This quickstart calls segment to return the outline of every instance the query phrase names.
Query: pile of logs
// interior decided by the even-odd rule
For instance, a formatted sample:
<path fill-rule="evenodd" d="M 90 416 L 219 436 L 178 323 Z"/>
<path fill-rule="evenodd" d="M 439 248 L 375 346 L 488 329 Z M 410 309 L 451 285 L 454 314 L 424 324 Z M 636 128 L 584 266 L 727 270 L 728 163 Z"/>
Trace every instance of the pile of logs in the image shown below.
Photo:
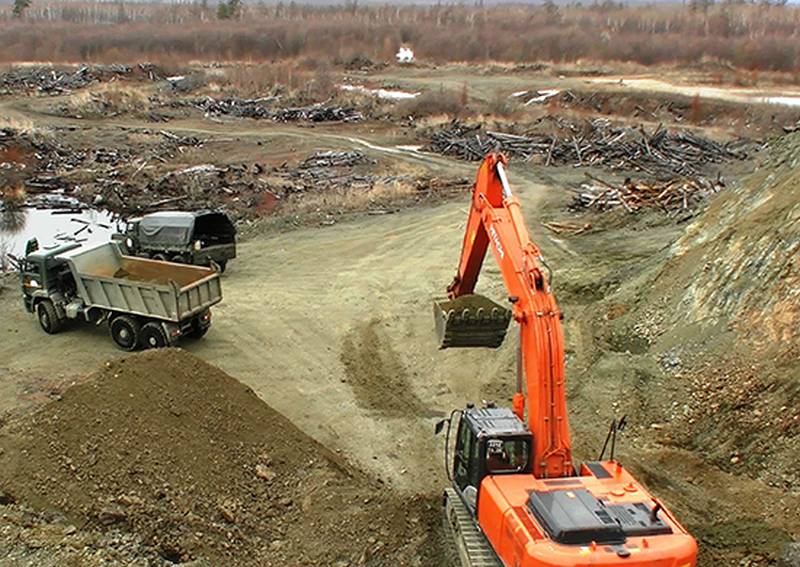
<path fill-rule="evenodd" d="M 337 167 L 350 167 L 363 164 L 371 164 L 376 162 L 361 152 L 355 151 L 320 151 L 309 156 L 300 163 L 299 167 L 303 169 Z"/>
<path fill-rule="evenodd" d="M 603 211 L 620 208 L 632 213 L 647 208 L 658 208 L 668 213 L 687 211 L 697 204 L 723 188 L 725 184 L 720 177 L 714 183 L 704 178 L 687 178 L 661 182 L 632 181 L 629 177 L 621 185 L 617 186 L 592 176 L 587 175 L 588 180 L 573 197 L 573 201 L 570 208 L 574 210 L 583 210 L 590 209 Z"/>
<path fill-rule="evenodd" d="M 359 111 L 353 107 L 345 106 L 330 106 L 322 103 L 302 107 L 282 108 L 273 113 L 272 119 L 279 122 L 307 121 L 310 122 L 352 122 L 364 120 L 364 115 Z"/>
<path fill-rule="evenodd" d="M 254 99 L 243 99 L 234 97 L 220 98 L 205 97 L 189 101 L 188 104 L 203 111 L 205 115 L 213 117 L 228 116 L 238 118 L 269 119 L 278 122 L 294 122 L 298 121 L 317 122 L 350 122 L 364 120 L 364 115 L 353 107 L 330 105 L 321 103 L 300 107 L 289 107 L 277 108 L 273 106 L 280 98 L 276 96 Z"/>
<path fill-rule="evenodd" d="M 309 191 L 320 192 L 330 191 L 334 189 L 369 188 L 373 187 L 377 179 L 374 175 L 360 173 L 353 170 L 355 166 L 365 164 L 372 164 L 376 162 L 359 151 L 322 151 L 310 155 L 299 163 L 296 167 L 290 167 L 286 164 L 279 168 L 278 175 L 286 180 L 285 193 L 300 193 Z"/>
<path fill-rule="evenodd" d="M 706 165 L 734 159 L 744 159 L 746 155 L 743 143 L 721 143 L 687 132 L 672 132 L 660 126 L 650 133 L 641 128 L 612 126 L 607 120 L 593 120 L 580 125 L 572 125 L 557 135 L 547 134 L 518 135 L 496 132 L 484 131 L 479 127 L 466 127 L 456 123 L 432 135 L 427 150 L 472 161 L 480 160 L 491 151 L 500 151 L 512 158 L 528 161 L 537 156 L 546 165 L 602 166 L 607 168 L 637 171 L 656 179 L 666 180 L 681 176 L 698 176 Z"/>
<path fill-rule="evenodd" d="M 189 105 L 199 109 L 209 116 L 229 116 L 241 118 L 269 119 L 273 115 L 268 103 L 278 100 L 278 97 L 264 97 L 256 99 L 243 99 L 234 97 L 220 98 L 214 98 L 208 96 L 197 99 L 188 102 Z"/>
<path fill-rule="evenodd" d="M 108 65 L 82 65 L 77 68 L 57 68 L 50 66 L 26 66 L 14 67 L 0 75 L 0 93 L 5 94 L 17 92 L 35 92 L 48 95 L 59 95 L 69 93 L 74 90 L 84 88 L 93 83 L 113 80 L 115 78 L 140 74 L 153 81 L 160 80 L 160 74 L 154 65 L 147 63 L 141 63 L 134 67 L 116 64 Z"/>

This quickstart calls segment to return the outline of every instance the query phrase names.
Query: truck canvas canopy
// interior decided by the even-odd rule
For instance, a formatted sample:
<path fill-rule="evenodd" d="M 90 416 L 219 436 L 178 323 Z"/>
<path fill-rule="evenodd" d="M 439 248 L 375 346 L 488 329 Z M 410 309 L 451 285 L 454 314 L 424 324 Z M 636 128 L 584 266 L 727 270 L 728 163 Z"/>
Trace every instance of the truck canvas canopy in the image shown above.
<path fill-rule="evenodd" d="M 150 246 L 162 244 L 173 246 L 179 245 L 184 246 L 190 244 L 193 239 L 201 239 L 209 244 L 233 243 L 236 231 L 235 227 L 224 213 L 207 211 L 195 212 L 176 212 L 159 212 L 147 215 L 139 219 L 139 237 L 143 244 Z"/>
<path fill-rule="evenodd" d="M 192 237 L 196 217 L 195 213 L 183 212 L 165 212 L 152 214 L 144 217 L 139 221 L 139 236 L 141 240 L 151 244 L 159 243 L 188 245 Z"/>

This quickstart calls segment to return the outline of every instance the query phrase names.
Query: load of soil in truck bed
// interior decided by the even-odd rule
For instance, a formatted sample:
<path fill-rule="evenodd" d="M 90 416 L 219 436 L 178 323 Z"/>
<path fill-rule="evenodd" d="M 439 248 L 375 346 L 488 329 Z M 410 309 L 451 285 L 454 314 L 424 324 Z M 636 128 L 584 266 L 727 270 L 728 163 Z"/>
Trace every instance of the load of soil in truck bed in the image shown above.
<path fill-rule="evenodd" d="M 111 362 L 84 382 L 74 386 L 33 414 L 0 426 L 0 491 L 8 499 L 41 511 L 63 515 L 66 521 L 82 529 L 130 532 L 167 562 L 180 563 L 200 559 L 215 565 L 439 565 L 439 510 L 436 498 L 402 497 L 343 461 L 294 426 L 255 395 L 252 390 L 220 370 L 178 349 L 149 351 Z"/>

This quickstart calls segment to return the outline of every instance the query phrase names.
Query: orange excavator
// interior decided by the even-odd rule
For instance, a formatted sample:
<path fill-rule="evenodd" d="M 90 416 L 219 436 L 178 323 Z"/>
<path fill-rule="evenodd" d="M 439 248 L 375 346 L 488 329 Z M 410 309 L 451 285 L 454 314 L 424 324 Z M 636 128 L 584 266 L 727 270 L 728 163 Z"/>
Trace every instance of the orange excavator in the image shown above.
<path fill-rule="evenodd" d="M 478 171 L 457 275 L 448 289 L 448 299 L 434 304 L 440 347 L 498 347 L 503 341 L 511 318 L 519 324 L 517 390 L 510 409 L 496 407 L 491 403 L 455 411 L 436 428 L 447 429 L 445 457 L 452 486 L 444 491 L 445 525 L 453 537 L 463 567 L 569 567 L 607 565 L 635 567 L 695 567 L 697 547 L 693 538 L 658 499 L 652 496 L 613 456 L 609 459 L 577 463 L 572 456 L 565 387 L 562 314 L 556 303 L 542 255 L 529 236 L 518 199 L 511 193 L 502 154 L 488 154 Z M 486 252 L 490 247 L 501 271 L 508 293 L 509 309 L 485 297 L 473 294 Z M 609 434 L 615 440 L 620 424 L 615 421 Z"/>

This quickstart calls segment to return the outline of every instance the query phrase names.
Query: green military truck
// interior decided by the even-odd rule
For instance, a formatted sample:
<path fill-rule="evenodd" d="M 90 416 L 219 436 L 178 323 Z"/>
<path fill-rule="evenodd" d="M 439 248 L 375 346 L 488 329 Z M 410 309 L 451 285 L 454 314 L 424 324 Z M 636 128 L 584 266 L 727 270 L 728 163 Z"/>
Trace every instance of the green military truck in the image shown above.
<path fill-rule="evenodd" d="M 126 223 L 124 232 L 114 235 L 113 239 L 121 243 L 126 254 L 179 263 L 209 266 L 216 262 L 221 272 L 225 271 L 228 261 L 236 257 L 236 227 L 224 213 L 209 211 L 188 212 L 182 211 L 158 212 L 132 219 Z"/>
<path fill-rule="evenodd" d="M 84 248 L 76 243 L 40 250 L 33 245 L 20 264 L 20 275 L 24 306 L 28 312 L 35 313 L 42 329 L 50 335 L 59 332 L 68 320 L 80 320 L 98 325 L 107 323 L 112 340 L 123 350 L 131 351 L 141 348 L 159 348 L 173 345 L 182 337 L 203 337 L 211 324 L 211 306 L 222 300 L 220 274 L 211 268 L 178 264 L 123 255 L 115 241 Z"/>

